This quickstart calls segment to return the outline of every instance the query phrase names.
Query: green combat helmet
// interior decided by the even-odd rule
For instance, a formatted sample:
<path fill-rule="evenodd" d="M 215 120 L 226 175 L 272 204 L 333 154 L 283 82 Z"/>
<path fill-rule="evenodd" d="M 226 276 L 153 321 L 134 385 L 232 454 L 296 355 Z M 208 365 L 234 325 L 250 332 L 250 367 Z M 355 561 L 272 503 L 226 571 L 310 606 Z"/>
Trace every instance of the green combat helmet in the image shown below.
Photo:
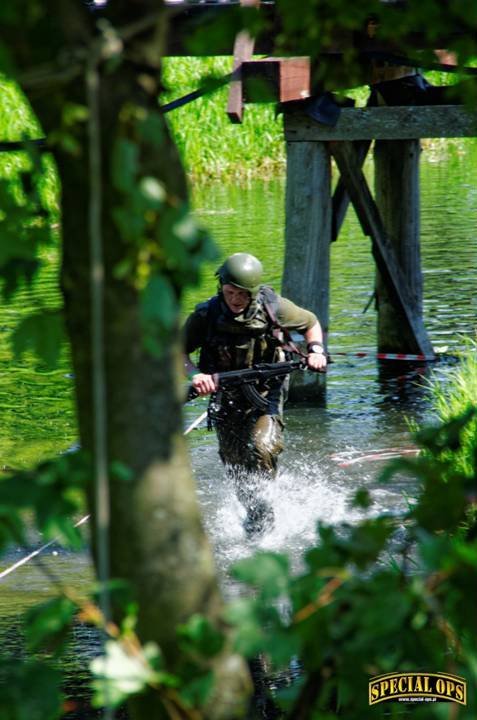
<path fill-rule="evenodd" d="M 252 297 L 256 296 L 259 290 L 263 272 L 263 268 L 261 262 L 253 255 L 246 253 L 235 253 L 227 258 L 215 273 L 219 278 L 221 285 L 228 284 L 232 284 L 250 292 Z"/>

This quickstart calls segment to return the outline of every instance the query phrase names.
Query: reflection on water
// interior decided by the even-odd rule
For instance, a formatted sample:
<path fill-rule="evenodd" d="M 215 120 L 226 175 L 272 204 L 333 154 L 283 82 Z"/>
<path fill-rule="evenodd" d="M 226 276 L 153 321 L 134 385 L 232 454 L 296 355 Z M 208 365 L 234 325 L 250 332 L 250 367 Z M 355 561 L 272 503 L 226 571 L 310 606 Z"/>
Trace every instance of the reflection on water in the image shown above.
<path fill-rule="evenodd" d="M 370 512 L 400 513 L 406 506 L 406 496 L 414 491 L 408 479 L 399 477 L 383 487 L 376 480 L 385 460 L 361 460 L 342 468 L 336 457 L 370 455 L 384 448 L 410 448 L 409 424 L 431 418 L 426 383 L 431 375 L 445 381 L 452 368 L 452 358 L 446 357 L 432 366 L 380 364 L 375 361 L 375 315 L 372 308 L 363 313 L 373 289 L 374 275 L 369 239 L 363 237 L 354 214 L 350 211 L 341 235 L 332 248 L 330 335 L 330 349 L 334 361 L 328 371 L 326 395 L 320 406 L 296 406 L 287 408 L 286 446 L 277 480 L 266 487 L 266 494 L 275 509 L 276 525 L 270 533 L 253 541 L 246 538 L 243 529 L 244 510 L 234 496 L 218 460 L 215 436 L 202 428 L 189 435 L 192 460 L 206 527 L 212 540 L 223 587 L 228 596 L 240 591 L 228 578 L 229 564 L 259 548 L 289 553 L 296 568 L 302 551 L 314 541 L 317 521 L 332 523 L 356 520 L 362 514 L 350 504 L 356 489 L 365 484 L 375 500 Z M 451 152 L 444 163 L 422 154 L 422 252 L 425 286 L 424 309 L 426 325 L 434 346 L 447 346 L 451 354 L 463 346 L 463 336 L 475 335 L 477 303 L 475 292 L 477 271 L 477 143 L 468 142 L 464 156 Z M 0 402 L 1 412 L 0 465 L 25 467 L 64 450 L 76 440 L 70 371 L 66 355 L 58 373 L 46 375 L 31 357 L 15 365 L 6 340 L 8 332 L 28 308 L 28 298 L 23 298 L 5 311 L 0 337 Z M 262 257 L 268 282 L 279 290 L 283 258 L 284 182 L 275 181 L 242 187 L 221 185 L 197 189 L 195 199 L 198 215 L 212 231 L 223 254 L 246 250 Z M 1 634 L 6 648 L 19 653 L 18 613 L 32 602 L 52 594 L 52 586 L 32 563 L 7 577 L 0 587 Z M 65 583 L 85 588 L 91 581 L 91 568 L 86 554 L 73 555 L 54 549 L 44 560 Z M 88 655 L 97 651 L 97 642 L 90 632 L 78 627 L 69 661 L 73 677 L 82 678 Z M 187 295 L 185 313 L 200 300 L 216 292 L 213 271 L 217 263 L 204 269 L 202 287 Z M 56 269 L 53 264 L 35 292 L 55 295 Z M 200 399 L 185 406 L 185 427 L 203 412 L 206 402 Z M 19 551 L 14 549 L 2 562 L 3 568 L 19 558 Z M 352 353 L 367 352 L 366 357 L 357 358 Z"/>

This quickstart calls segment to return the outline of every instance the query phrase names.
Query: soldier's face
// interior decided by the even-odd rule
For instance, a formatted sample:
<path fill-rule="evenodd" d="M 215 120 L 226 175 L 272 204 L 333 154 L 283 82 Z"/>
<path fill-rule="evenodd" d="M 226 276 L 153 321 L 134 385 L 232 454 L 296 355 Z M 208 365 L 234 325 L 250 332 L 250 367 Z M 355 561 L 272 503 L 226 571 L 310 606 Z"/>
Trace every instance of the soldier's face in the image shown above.
<path fill-rule="evenodd" d="M 224 284 L 222 287 L 222 291 L 225 303 L 232 313 L 238 314 L 244 311 L 248 306 L 252 297 L 249 292 L 232 284 Z"/>

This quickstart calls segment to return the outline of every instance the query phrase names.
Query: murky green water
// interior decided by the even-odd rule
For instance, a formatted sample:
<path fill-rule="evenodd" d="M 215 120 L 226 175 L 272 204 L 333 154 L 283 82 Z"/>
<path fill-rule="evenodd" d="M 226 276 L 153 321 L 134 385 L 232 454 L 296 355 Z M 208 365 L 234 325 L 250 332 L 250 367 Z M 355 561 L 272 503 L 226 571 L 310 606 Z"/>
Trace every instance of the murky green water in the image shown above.
<path fill-rule="evenodd" d="M 214 545 L 218 564 L 227 594 L 236 591 L 225 578 L 230 562 L 260 547 L 288 551 L 297 560 L 302 549 L 313 541 L 316 519 L 334 522 L 355 517 L 347 503 L 356 486 L 364 483 L 372 490 L 377 510 L 399 511 L 405 501 L 401 492 L 409 489 L 403 480 L 383 489 L 375 481 L 381 462 L 363 461 L 342 467 L 342 463 L 377 449 L 408 446 L 408 421 L 427 419 L 431 412 L 423 381 L 426 369 L 415 366 L 398 374 L 391 368 L 379 368 L 373 357 L 375 349 L 375 311 L 362 312 L 373 289 L 373 269 L 369 240 L 363 237 L 354 214 L 350 211 L 339 241 L 333 244 L 329 350 L 349 354 L 337 355 L 328 372 L 326 399 L 320 406 L 290 407 L 287 413 L 287 445 L 277 482 L 266 490 L 276 512 L 276 529 L 256 543 L 245 539 L 242 527 L 243 512 L 225 481 L 218 461 L 214 436 L 199 428 L 191 438 L 191 453 L 206 525 Z M 475 336 L 477 309 L 476 283 L 477 275 L 477 142 L 466 141 L 436 145 L 424 150 L 422 158 L 422 249 L 425 285 L 425 321 L 433 344 L 455 350 L 463 346 L 463 336 Z M 2 311 L 0 330 L 0 466 L 24 468 L 65 450 L 77 440 L 69 365 L 66 351 L 59 371 L 46 374 L 32 356 L 19 363 L 12 359 L 7 336 L 21 316 L 35 303 L 35 297 L 26 293 Z M 195 204 L 199 217 L 211 230 L 223 254 L 245 250 L 262 257 L 268 282 L 279 290 L 283 259 L 284 181 L 257 182 L 245 187 L 219 185 L 195 190 Z M 33 601 L 48 596 L 52 588 L 38 569 L 29 563 L 0 582 L 0 620 L 7 649 L 15 649 L 18 642 L 17 624 L 19 612 Z M 83 585 L 90 582 L 90 567 L 86 555 L 74 555 L 55 548 L 46 551 L 44 561 L 68 583 Z M 55 303 L 58 299 L 56 260 L 53 256 L 35 291 Z M 198 301 L 215 292 L 214 266 L 205 267 L 201 289 L 187 295 L 185 313 Z M 96 643 L 79 628 L 72 657 L 85 659 Z M 204 409 L 203 400 L 187 405 L 184 422 L 189 423 Z M 13 548 L 2 561 L 3 568 L 20 558 L 23 551 Z M 444 381 L 451 365 L 443 360 L 432 371 Z M 368 351 L 368 357 L 355 358 L 353 352 Z M 76 674 L 81 662 L 73 662 L 71 668 Z"/>

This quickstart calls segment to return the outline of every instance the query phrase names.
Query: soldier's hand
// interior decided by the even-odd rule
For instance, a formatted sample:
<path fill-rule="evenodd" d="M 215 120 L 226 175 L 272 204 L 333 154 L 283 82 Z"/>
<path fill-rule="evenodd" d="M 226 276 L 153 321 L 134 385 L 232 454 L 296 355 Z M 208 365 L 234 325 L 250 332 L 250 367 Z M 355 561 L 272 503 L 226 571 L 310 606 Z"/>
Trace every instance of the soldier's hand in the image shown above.
<path fill-rule="evenodd" d="M 307 357 L 307 364 L 309 369 L 314 371 L 325 372 L 327 365 L 327 358 L 325 353 L 322 352 L 318 353 L 309 353 Z"/>
<path fill-rule="evenodd" d="M 204 396 L 214 392 L 218 389 L 217 388 L 212 375 L 202 373 L 198 373 L 193 376 L 192 381 L 192 386 L 199 396 Z"/>

